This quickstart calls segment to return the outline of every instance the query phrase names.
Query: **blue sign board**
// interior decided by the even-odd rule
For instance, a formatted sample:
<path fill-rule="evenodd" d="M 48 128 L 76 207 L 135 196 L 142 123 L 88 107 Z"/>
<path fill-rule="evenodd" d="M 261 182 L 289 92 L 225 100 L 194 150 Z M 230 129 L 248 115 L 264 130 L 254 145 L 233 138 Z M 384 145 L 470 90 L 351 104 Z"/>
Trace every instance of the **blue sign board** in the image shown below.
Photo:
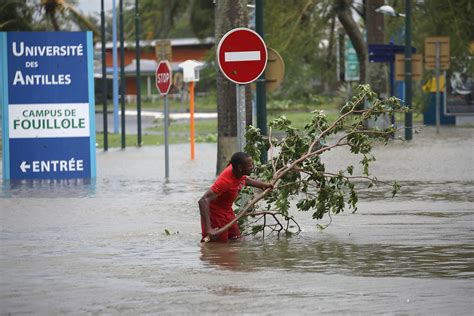
<path fill-rule="evenodd" d="M 398 54 L 404 53 L 405 49 L 405 46 L 397 45 L 391 43 L 386 45 L 384 44 L 369 44 L 368 50 L 369 56 L 369 62 L 395 62 L 395 55 Z M 412 53 L 416 53 L 416 48 L 412 47 Z"/>
<path fill-rule="evenodd" d="M 15 32 L 7 33 L 1 32 L 0 37 L 0 81 L 3 130 L 3 179 L 50 179 L 95 178 L 95 114 L 93 75 L 93 45 L 91 32 Z"/>

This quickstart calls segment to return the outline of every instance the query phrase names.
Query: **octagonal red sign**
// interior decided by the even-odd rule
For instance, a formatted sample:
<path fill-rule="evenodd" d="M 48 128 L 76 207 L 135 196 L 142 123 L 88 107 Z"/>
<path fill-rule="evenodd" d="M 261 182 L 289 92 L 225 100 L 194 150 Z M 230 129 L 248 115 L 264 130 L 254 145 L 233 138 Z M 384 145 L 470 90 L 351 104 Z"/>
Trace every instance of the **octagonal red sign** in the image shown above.
<path fill-rule="evenodd" d="M 221 71 L 228 79 L 238 84 L 245 84 L 250 83 L 258 79 L 265 69 L 267 62 L 267 49 L 265 43 L 258 33 L 248 28 L 236 28 L 228 32 L 223 36 L 218 45 L 217 52 L 218 63 Z"/>
<path fill-rule="evenodd" d="M 168 61 L 164 60 L 165 61 L 160 61 L 157 67 L 156 72 L 156 86 L 161 95 L 167 95 L 171 87 L 172 79 L 172 72 L 171 67 Z"/>

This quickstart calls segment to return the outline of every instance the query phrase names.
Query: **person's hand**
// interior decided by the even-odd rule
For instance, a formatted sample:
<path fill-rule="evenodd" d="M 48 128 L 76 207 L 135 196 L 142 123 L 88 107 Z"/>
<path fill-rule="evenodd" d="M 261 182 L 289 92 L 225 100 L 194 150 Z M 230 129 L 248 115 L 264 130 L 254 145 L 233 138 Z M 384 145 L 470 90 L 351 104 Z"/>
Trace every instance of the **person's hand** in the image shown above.
<path fill-rule="evenodd" d="M 212 228 L 207 229 L 207 235 L 205 239 L 208 238 L 210 239 L 207 241 L 211 241 L 216 239 L 217 237 L 217 232 L 218 228 L 214 228 L 210 227 Z"/>

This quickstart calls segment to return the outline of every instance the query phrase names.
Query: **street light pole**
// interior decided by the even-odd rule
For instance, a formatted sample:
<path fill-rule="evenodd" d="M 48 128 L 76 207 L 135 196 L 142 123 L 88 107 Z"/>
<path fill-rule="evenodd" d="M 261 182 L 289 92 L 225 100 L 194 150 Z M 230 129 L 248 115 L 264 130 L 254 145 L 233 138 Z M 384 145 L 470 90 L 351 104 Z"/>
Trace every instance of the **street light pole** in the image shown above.
<path fill-rule="evenodd" d="M 106 62 L 106 56 L 105 25 L 104 1 L 104 0 L 101 0 L 101 45 L 102 67 L 102 92 L 103 114 L 103 133 L 104 143 L 103 145 L 104 151 L 108 151 L 108 129 L 107 106 L 107 85 Z"/>
<path fill-rule="evenodd" d="M 136 98 L 137 106 L 137 145 L 140 147 L 142 144 L 142 139 L 141 116 L 141 87 L 140 64 L 141 55 L 140 44 L 140 24 L 139 5 L 139 1 L 135 0 L 135 20 L 136 42 L 136 92 L 137 100 Z"/>
<path fill-rule="evenodd" d="M 411 37 L 411 0 L 405 0 L 405 15 L 406 13 L 405 22 L 405 105 L 410 109 L 405 115 L 405 140 L 412 140 L 412 128 L 413 124 L 412 119 L 412 69 L 412 60 Z"/>
<path fill-rule="evenodd" d="M 126 91 L 125 78 L 124 67 L 125 69 L 124 60 L 124 30 L 123 7 L 123 0 L 120 0 L 119 2 L 120 14 L 119 12 L 120 30 L 120 65 L 121 73 L 120 77 L 121 105 L 121 149 L 125 149 L 126 145 L 125 114 L 125 95 Z"/>

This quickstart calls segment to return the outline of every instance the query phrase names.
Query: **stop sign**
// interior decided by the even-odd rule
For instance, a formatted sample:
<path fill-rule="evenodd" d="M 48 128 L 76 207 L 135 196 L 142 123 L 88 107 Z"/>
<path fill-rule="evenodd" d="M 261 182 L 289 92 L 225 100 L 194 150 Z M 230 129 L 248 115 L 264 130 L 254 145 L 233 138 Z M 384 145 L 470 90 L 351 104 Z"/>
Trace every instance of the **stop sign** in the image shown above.
<path fill-rule="evenodd" d="M 168 61 L 164 60 L 165 61 L 160 61 L 157 67 L 156 72 L 156 86 L 159 91 L 161 95 L 166 95 L 169 91 L 171 86 L 172 80 L 172 74 L 171 67 Z"/>
<path fill-rule="evenodd" d="M 258 33 L 248 28 L 236 28 L 226 33 L 219 42 L 217 50 L 217 55 L 219 67 L 223 74 L 230 80 L 238 84 L 246 84 L 255 81 L 264 72 L 267 62 L 267 49 L 265 43 Z"/>

